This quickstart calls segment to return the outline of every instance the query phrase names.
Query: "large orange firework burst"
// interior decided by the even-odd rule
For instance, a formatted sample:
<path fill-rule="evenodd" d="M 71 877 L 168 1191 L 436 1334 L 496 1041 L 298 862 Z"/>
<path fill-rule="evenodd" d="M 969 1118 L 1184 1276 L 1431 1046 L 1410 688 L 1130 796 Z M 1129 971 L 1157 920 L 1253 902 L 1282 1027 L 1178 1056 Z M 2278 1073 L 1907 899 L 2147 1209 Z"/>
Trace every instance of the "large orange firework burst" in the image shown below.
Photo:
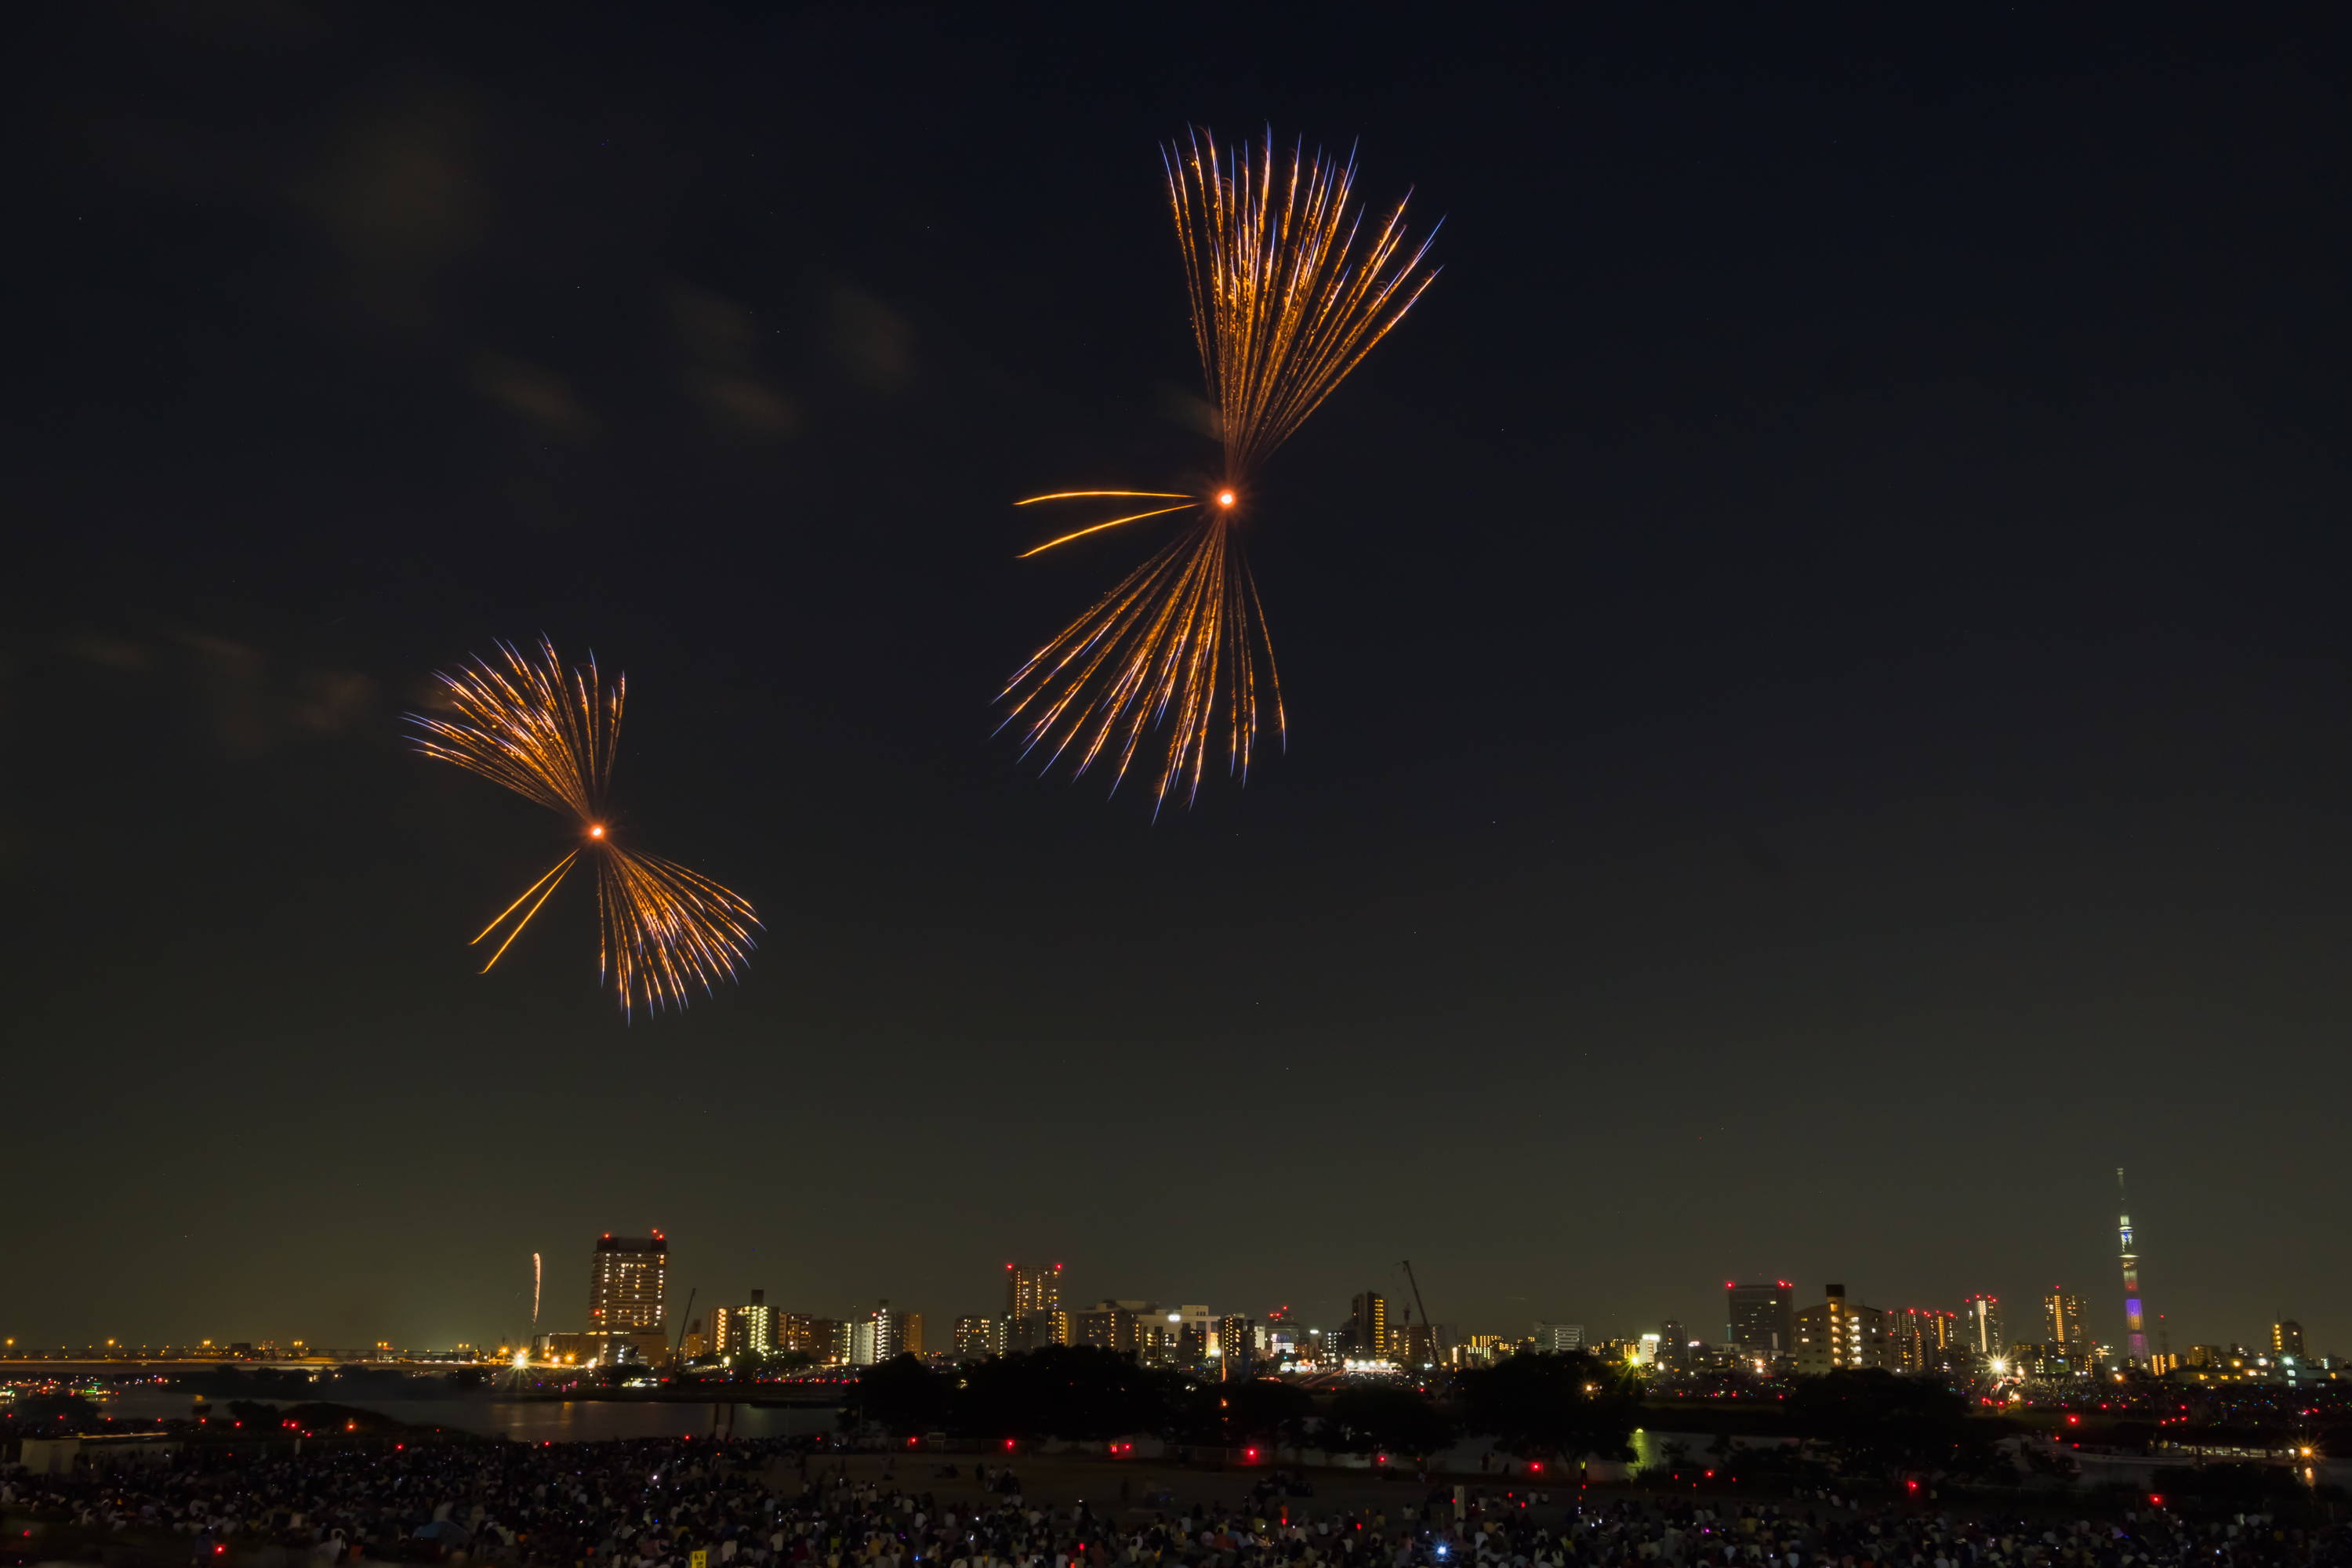
<path fill-rule="evenodd" d="M 1415 244 L 1407 237 L 1404 201 L 1371 227 L 1351 195 L 1356 168 L 1296 144 L 1281 174 L 1270 131 L 1258 150 L 1244 142 L 1221 155 L 1213 137 L 1197 131 L 1162 148 L 1199 354 L 1218 419 L 1223 455 L 1223 479 L 1206 494 L 1117 489 L 1057 491 L 1016 504 L 1076 501 L 1160 502 L 1067 531 L 1026 552 L 1024 558 L 1111 528 L 1182 514 L 1177 535 L 1018 669 L 1001 694 L 1007 726 L 1021 721 L 1024 757 L 1043 747 L 1049 765 L 1069 754 L 1078 773 L 1107 759 L 1115 792 L 1152 730 L 1173 717 L 1157 783 L 1155 811 L 1181 786 L 1188 803 L 1196 796 L 1208 755 L 1222 735 L 1231 772 L 1245 779 L 1260 731 L 1263 698 L 1277 740 L 1286 740 L 1286 721 L 1261 603 L 1238 537 L 1251 477 L 1412 307 L 1437 273 L 1420 270 L 1435 230 Z"/>
<path fill-rule="evenodd" d="M 536 664 L 510 645 L 499 645 L 503 665 L 480 658 L 455 672 L 436 672 L 457 721 L 412 714 L 423 754 L 455 763 L 575 821 L 581 842 L 472 940 L 478 945 L 505 931 L 482 971 L 487 973 L 584 855 L 595 867 L 601 926 L 600 978 L 613 981 L 625 1016 L 640 1007 L 686 1006 L 693 984 L 709 991 L 746 962 L 760 922 L 748 900 L 682 865 L 623 847 L 614 840 L 606 795 L 623 715 L 625 676 L 606 686 L 593 660 L 567 671 L 551 642 L 542 640 Z"/>

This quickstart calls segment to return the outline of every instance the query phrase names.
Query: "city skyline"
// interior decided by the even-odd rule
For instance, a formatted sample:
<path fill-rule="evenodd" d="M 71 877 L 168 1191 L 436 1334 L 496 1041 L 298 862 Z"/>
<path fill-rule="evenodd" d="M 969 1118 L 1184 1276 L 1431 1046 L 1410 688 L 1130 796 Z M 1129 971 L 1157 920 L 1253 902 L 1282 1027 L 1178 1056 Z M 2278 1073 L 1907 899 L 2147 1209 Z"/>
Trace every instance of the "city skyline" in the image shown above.
<path fill-rule="evenodd" d="M 2120 1332 L 2102 1332 L 2092 1303 L 2063 1284 L 2048 1287 L 2022 1318 L 2012 1318 L 1995 1294 L 1973 1291 L 1956 1306 L 1865 1301 L 1839 1280 L 1822 1285 L 1816 1303 L 1798 1281 L 1724 1281 L 1721 1325 L 1694 1337 L 1759 1356 L 1769 1344 L 1814 1373 L 1848 1364 L 1895 1364 L 1907 1340 L 1913 1358 L 1945 1345 L 1997 1355 L 2011 1345 L 2042 1344 L 2067 1354 L 2099 1347 L 2137 1363 L 2150 1352 L 2137 1294 L 2119 1300 Z M 702 1347 L 713 1354 L 803 1348 L 866 1362 L 884 1346 L 922 1346 L 924 1312 L 877 1298 L 833 1316 L 794 1312 L 766 1300 L 767 1286 L 751 1287 L 745 1305 L 716 1298 L 689 1318 L 698 1286 L 682 1305 L 667 1296 L 667 1237 L 655 1228 L 642 1237 L 603 1233 L 593 1245 L 588 1297 L 578 1331 L 551 1325 L 553 1340 L 576 1352 L 601 1335 Z M 1166 1310 L 1141 1298 L 1086 1298 L 1075 1311 L 1064 1303 L 1065 1264 L 1004 1263 L 994 1312 L 941 1312 L 939 1351 L 963 1353 L 982 1342 L 994 1353 L 1047 1343 L 1094 1343 L 1135 1350 L 1134 1312 Z M 1307 1334 L 1327 1336 L 1354 1354 L 1391 1358 L 1428 1325 L 1415 1325 L 1410 1306 L 1393 1319 L 1386 1292 L 1360 1289 L 1349 1297 L 1345 1312 L 1328 1326 L 1299 1318 L 1286 1306 L 1274 1310 Z M 1538 1317 L 1524 1327 L 1538 1343 L 1558 1348 L 1654 1331 L 1645 1323 L 1570 1324 Z M 2159 1317 L 2158 1352 L 2176 1356 L 2189 1344 L 2238 1342 L 2259 1347 L 2263 1333 L 2183 1331 L 2179 1348 Z M 1522 1331 L 1507 1323 L 1439 1319 L 1440 1326 L 1459 1336 L 1517 1338 Z M 2298 1355 L 2305 1340 L 2300 1321 L 2274 1318 L 2265 1330 L 2276 1351 L 2291 1332 Z M 300 1336 L 241 1336 L 249 1341 L 320 1344 L 375 1342 L 313 1333 Z M 812 1321 L 829 1326 L 839 1345 L 800 1342 Z M 1186 1322 L 1205 1331 L 1215 1313 L 1201 1305 L 1181 1309 Z M 478 1332 L 447 1342 L 520 1342 L 530 1336 Z M 1676 1342 L 1686 1332 L 1677 1314 L 1657 1320 Z M 1218 1312 L 1255 1321 L 1255 1310 L 1220 1302 Z M 194 1340 L 158 1337 L 142 1343 L 186 1344 Z M 2126 1289 L 2136 1289 L 2136 1275 L 2126 1263 Z M 536 1287 L 541 1254 L 530 1258 Z"/>
<path fill-rule="evenodd" d="M 1893 1310 L 2000 1296 L 2019 1342 L 2062 1284 L 2102 1341 L 2124 1337 L 2118 1166 L 2150 1346 L 2250 1339 L 2284 1310 L 2317 1347 L 2352 1348 L 2352 1258 L 2321 1246 L 2347 1208 L 2352 762 L 2352 471 L 2338 453 L 2352 310 L 2335 265 L 2337 91 L 2301 15 L 2209 37 L 2034 12 L 1922 11 L 1861 31 L 1825 17 L 1584 8 L 1413 42 L 1286 12 L 1253 21 L 1247 48 L 1119 16 L 1059 31 L 959 7 L 603 10 L 565 20 L 414 7 L 43 8 L 26 31 L 24 325 L 1 687 L 0 866 L 13 991 L 0 1068 L 8 1168 L 27 1173 L 0 1279 L 0 1336 L 447 1341 L 525 1332 L 539 1252 L 544 1331 L 586 1276 L 576 1237 L 669 1234 L 668 1298 L 842 1316 L 888 1298 L 941 1342 L 1008 1262 L 1068 1264 L 1060 1310 L 1133 1298 L 1338 1326 L 1363 1290 L 1469 1330 L 1715 1328 L 1720 1280 L 1785 1279 Z M 1175 536 L 1148 518 L 1046 550 L 1042 488 L 1201 493 L 1219 464 L 1160 148 L 1190 130 L 1360 152 L 1358 195 L 1377 214 L 1406 197 L 1444 273 L 1230 509 L 1278 660 L 1283 738 L 1155 816 L 1143 774 L 1041 778 L 997 704 L 1008 670 Z M 757 955 L 688 1010 L 624 1017 L 588 964 L 601 927 L 578 873 L 497 958 L 466 940 L 597 829 L 413 750 L 439 669 L 543 636 L 633 692 L 608 842 L 707 871 L 759 911 Z"/>

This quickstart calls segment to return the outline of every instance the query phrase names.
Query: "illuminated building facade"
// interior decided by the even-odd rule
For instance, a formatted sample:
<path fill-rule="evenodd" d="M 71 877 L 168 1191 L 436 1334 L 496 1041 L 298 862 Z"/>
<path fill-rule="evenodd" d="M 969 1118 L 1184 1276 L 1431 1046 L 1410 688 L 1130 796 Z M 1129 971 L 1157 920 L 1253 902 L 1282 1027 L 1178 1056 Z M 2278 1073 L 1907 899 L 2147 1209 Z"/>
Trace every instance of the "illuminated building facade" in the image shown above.
<path fill-rule="evenodd" d="M 1944 1310 L 1914 1308 L 1889 1314 L 1888 1327 L 1892 1363 L 1899 1370 L 1913 1372 L 1944 1371 L 1953 1368 L 1966 1350 L 1959 1315 Z"/>
<path fill-rule="evenodd" d="M 957 1318 L 954 1327 L 954 1352 L 959 1360 L 980 1360 L 1003 1354 L 1006 1347 L 1006 1319 L 1000 1317 L 969 1315 Z"/>
<path fill-rule="evenodd" d="M 1793 1283 L 1782 1280 L 1742 1284 L 1727 1281 L 1728 1338 L 1743 1360 L 1768 1363 L 1794 1354 L 1796 1336 Z"/>
<path fill-rule="evenodd" d="M 2006 1355 L 2007 1347 L 2002 1315 L 1998 1298 L 1980 1294 L 1967 1297 L 1959 1315 L 1959 1331 L 1963 1346 L 1977 1355 L 1988 1360 L 2001 1359 Z"/>
<path fill-rule="evenodd" d="M 1007 1310 L 1007 1338 L 1010 1350 L 1028 1350 L 1045 1344 L 1066 1344 L 1071 1342 L 1070 1317 L 1062 1310 L 1060 1293 L 1062 1264 L 1056 1263 L 1045 1268 L 1006 1264 Z"/>
<path fill-rule="evenodd" d="M 873 1311 L 851 1323 L 850 1365 L 872 1365 L 888 1361 L 906 1351 L 907 1314 L 893 1310 L 885 1298 Z"/>
<path fill-rule="evenodd" d="M 1843 1369 L 1892 1368 L 1885 1311 L 1847 1300 L 1843 1284 L 1826 1285 L 1824 1303 L 1796 1313 L 1794 1360 L 1798 1373 L 1815 1375 Z"/>
<path fill-rule="evenodd" d="M 1586 1345 L 1585 1325 L 1538 1321 L 1533 1325 L 1532 1340 L 1535 1351 L 1543 1353 L 1563 1353 L 1582 1350 Z M 1483 1339 L 1493 1336 L 1477 1336 Z"/>
<path fill-rule="evenodd" d="M 2089 1348 L 2086 1344 L 2079 1349 L 2059 1343 L 2022 1343 L 2011 1347 L 2009 1358 L 2011 1371 L 2020 1376 L 2034 1380 L 2059 1381 L 2075 1377 L 2089 1370 Z"/>
<path fill-rule="evenodd" d="M 599 1239 L 594 1252 L 587 1331 L 617 1333 L 660 1332 L 666 1316 L 667 1240 L 659 1231 L 643 1238 L 617 1237 L 608 1233 Z"/>
<path fill-rule="evenodd" d="M 1112 1351 L 1120 1354 L 1133 1356 L 1141 1349 L 1143 1325 L 1149 1317 L 1159 1315 L 1160 1309 L 1149 1301 L 1106 1299 L 1089 1308 L 1069 1314 L 1069 1342 Z"/>
<path fill-rule="evenodd" d="M 1258 1326 L 1255 1320 L 1244 1316 L 1226 1315 L 1216 1319 L 1213 1352 L 1227 1376 L 1246 1376 L 1259 1356 Z"/>
<path fill-rule="evenodd" d="M 1050 1311 L 1033 1312 L 1013 1320 L 1007 1325 L 1006 1335 L 1008 1349 L 1013 1352 L 1029 1351 L 1051 1344 L 1067 1344 L 1072 1342 L 1072 1315 L 1057 1309 Z"/>
<path fill-rule="evenodd" d="M 828 1321 L 809 1316 L 785 1313 L 778 1315 L 774 1321 L 773 1345 L 779 1354 L 803 1355 L 816 1361 L 823 1361 L 830 1341 L 831 1325 Z"/>
<path fill-rule="evenodd" d="M 2273 1354 L 2280 1357 L 2304 1358 L 2305 1354 L 2304 1331 L 2300 1322 L 2283 1318 L 2273 1323 L 2272 1331 L 2272 1346 Z"/>
<path fill-rule="evenodd" d="M 764 1301 L 764 1291 L 753 1290 L 750 1304 L 713 1309 L 708 1340 L 711 1353 L 731 1357 L 764 1357 L 777 1350 L 776 1314 Z"/>
<path fill-rule="evenodd" d="M 1377 1292 L 1366 1291 L 1352 1298 L 1349 1322 L 1345 1331 L 1347 1354 L 1364 1359 L 1382 1359 L 1391 1355 L 1390 1331 L 1385 1297 Z"/>
<path fill-rule="evenodd" d="M 1007 1316 L 1015 1319 L 1034 1313 L 1057 1311 L 1061 1309 L 1060 1291 L 1062 1266 L 1057 1263 L 1046 1268 L 1026 1267 L 1007 1263 Z"/>
<path fill-rule="evenodd" d="M 2078 1357 L 2088 1357 L 2092 1348 L 2084 1325 L 2084 1304 L 2082 1298 L 2055 1286 L 2043 1300 L 2045 1343 L 2058 1348 L 2060 1353 Z"/>

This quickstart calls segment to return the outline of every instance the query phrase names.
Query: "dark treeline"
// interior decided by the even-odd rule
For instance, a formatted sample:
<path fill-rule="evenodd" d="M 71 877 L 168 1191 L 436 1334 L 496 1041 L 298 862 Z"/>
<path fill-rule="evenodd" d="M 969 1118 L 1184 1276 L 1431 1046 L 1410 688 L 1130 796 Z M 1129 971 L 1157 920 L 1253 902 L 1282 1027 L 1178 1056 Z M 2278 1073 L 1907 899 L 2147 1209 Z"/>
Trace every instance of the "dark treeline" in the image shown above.
<path fill-rule="evenodd" d="M 1689 1456 L 1702 1468 L 1737 1458 L 1739 1469 L 1888 1483 L 1904 1477 L 2014 1480 L 2017 1466 L 1995 1446 L 2014 1424 L 1979 1415 L 1964 1396 L 1936 1382 L 1868 1370 L 1807 1379 L 1788 1400 L 1767 1410 L 1644 1412 L 1638 1387 L 1620 1370 L 1584 1353 L 1520 1355 L 1452 1378 L 1434 1397 L 1402 1384 L 1371 1383 L 1318 1397 L 1294 1384 L 1262 1378 L 1217 1383 L 1146 1368 L 1107 1349 L 1050 1346 L 940 1372 L 909 1355 L 867 1369 L 853 1391 L 844 1423 L 871 1423 L 898 1438 L 937 1432 L 973 1439 L 1102 1441 L 1147 1434 L 1181 1444 L 1292 1450 L 1307 1455 L 1371 1454 L 1408 1466 L 1465 1438 L 1489 1438 L 1498 1453 L 1536 1463 L 1632 1458 L 1631 1435 L 1648 1420 L 1714 1437 L 1706 1454 Z M 1735 1447 L 1734 1436 L 1803 1438 L 1800 1447 Z M 2031 1448 L 2026 1458 L 2038 1473 L 2063 1479 L 2057 1463 Z"/>
<path fill-rule="evenodd" d="M 1447 1447 L 1467 1432 L 1493 1436 L 1502 1451 L 1532 1458 L 1626 1458 L 1640 1406 L 1622 1379 L 1586 1354 L 1522 1356 L 1454 1379 L 1451 1396 L 1440 1402 L 1404 1385 L 1370 1384 L 1318 1398 L 1295 1384 L 1267 1379 L 1203 1382 L 1175 1372 L 1150 1370 L 1108 1349 L 1051 1346 L 940 1372 L 908 1355 L 866 1370 L 856 1385 L 844 1420 L 872 1423 L 898 1436 L 940 1431 L 971 1438 L 1103 1440 L 1145 1434 L 1178 1442 L 1239 1448 L 1260 1446 L 1334 1455 L 1373 1454 L 1414 1460 Z"/>

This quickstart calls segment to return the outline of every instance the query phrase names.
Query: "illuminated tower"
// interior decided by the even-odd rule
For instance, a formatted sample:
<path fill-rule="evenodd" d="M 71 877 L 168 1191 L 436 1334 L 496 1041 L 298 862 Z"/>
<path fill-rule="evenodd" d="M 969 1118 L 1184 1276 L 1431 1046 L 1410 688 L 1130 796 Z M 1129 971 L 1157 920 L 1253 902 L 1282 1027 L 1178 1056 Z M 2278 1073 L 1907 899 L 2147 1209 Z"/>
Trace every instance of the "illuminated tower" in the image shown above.
<path fill-rule="evenodd" d="M 2126 1300 L 2126 1358 L 2131 1364 L 2145 1366 L 2148 1354 L 2136 1253 L 2124 1182 L 2125 1169 L 2118 1166 L 2120 1259 Z"/>

